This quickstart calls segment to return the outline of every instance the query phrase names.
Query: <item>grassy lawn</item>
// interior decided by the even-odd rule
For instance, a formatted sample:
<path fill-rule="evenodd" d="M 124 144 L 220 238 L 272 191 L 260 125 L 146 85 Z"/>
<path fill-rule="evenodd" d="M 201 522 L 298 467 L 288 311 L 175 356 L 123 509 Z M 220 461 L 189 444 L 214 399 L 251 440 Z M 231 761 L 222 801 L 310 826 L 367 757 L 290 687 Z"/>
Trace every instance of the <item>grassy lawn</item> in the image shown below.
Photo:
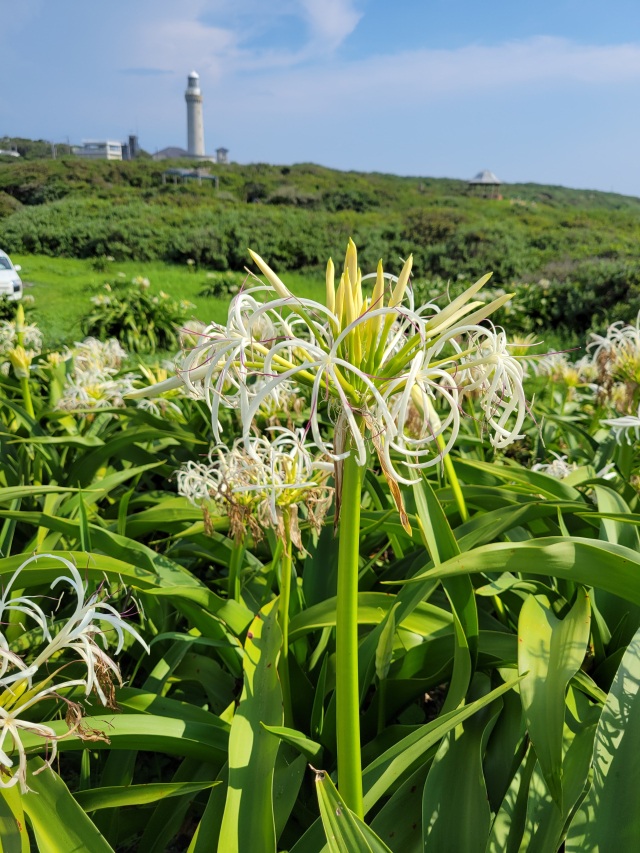
<path fill-rule="evenodd" d="M 206 270 L 191 270 L 186 266 L 179 266 L 158 261 L 146 262 L 113 262 L 105 272 L 95 271 L 91 261 L 43 256 L 14 254 L 11 259 L 22 266 L 21 276 L 25 285 L 25 293 L 33 295 L 37 312 L 36 319 L 45 336 L 45 340 L 52 345 L 82 339 L 81 318 L 90 308 L 90 297 L 99 290 L 101 285 L 122 273 L 129 279 L 139 275 L 150 279 L 151 290 L 155 292 L 162 290 L 177 298 L 188 300 L 194 304 L 193 316 L 204 322 L 225 320 L 229 301 L 197 296 L 207 282 Z M 324 298 L 324 274 L 312 277 L 287 272 L 283 277 L 297 295 Z"/>

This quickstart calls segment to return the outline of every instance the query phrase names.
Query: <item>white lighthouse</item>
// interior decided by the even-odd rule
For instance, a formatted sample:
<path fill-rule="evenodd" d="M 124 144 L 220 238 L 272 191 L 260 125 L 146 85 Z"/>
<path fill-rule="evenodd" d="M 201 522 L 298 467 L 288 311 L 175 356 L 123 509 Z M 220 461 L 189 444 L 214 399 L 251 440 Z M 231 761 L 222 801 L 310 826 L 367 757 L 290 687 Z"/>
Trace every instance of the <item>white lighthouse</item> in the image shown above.
<path fill-rule="evenodd" d="M 202 96 L 199 83 L 199 76 L 197 72 L 193 71 L 188 75 L 188 86 L 185 93 L 185 98 L 187 105 L 187 121 L 188 151 L 189 155 L 197 157 L 205 157 L 205 149 L 203 119 Z"/>

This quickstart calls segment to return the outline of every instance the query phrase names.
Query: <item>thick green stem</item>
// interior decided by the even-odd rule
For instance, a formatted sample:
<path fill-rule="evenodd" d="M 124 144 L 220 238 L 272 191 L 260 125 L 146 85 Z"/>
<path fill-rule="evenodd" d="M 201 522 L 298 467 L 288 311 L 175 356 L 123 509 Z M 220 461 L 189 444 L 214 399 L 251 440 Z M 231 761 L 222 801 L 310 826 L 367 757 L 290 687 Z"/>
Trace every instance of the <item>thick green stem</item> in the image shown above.
<path fill-rule="evenodd" d="M 377 733 L 381 734 L 385 728 L 386 720 L 386 694 L 387 680 L 385 678 L 379 680 L 378 687 L 378 697 L 377 720 Z"/>
<path fill-rule="evenodd" d="M 342 488 L 339 531 L 336 631 L 336 696 L 337 732 L 338 786 L 347 806 L 359 816 L 363 818 L 363 806 L 360 741 L 358 661 L 358 631 L 357 608 L 359 559 L 360 506 L 364 468 L 358 465 L 353 452 L 343 463 Z"/>
<path fill-rule="evenodd" d="M 31 418 L 35 419 L 35 415 L 29 384 L 29 380 L 28 376 L 20 376 L 20 383 L 23 401 L 25 410 Z"/>
<path fill-rule="evenodd" d="M 279 663 L 280 676 L 283 695 L 284 713 L 284 721 L 286 726 L 293 726 L 293 720 L 289 666 L 289 619 L 292 573 L 292 545 L 289 533 L 290 529 L 290 522 L 289 513 L 285 509 L 283 521 L 285 539 L 282 551 L 280 570 L 280 586 L 279 619 L 282 636 L 282 650 Z"/>
<path fill-rule="evenodd" d="M 244 542 L 238 537 L 235 538 L 229 566 L 228 587 L 228 598 L 236 601 L 240 601 L 240 570 L 242 566 L 245 550 Z"/>

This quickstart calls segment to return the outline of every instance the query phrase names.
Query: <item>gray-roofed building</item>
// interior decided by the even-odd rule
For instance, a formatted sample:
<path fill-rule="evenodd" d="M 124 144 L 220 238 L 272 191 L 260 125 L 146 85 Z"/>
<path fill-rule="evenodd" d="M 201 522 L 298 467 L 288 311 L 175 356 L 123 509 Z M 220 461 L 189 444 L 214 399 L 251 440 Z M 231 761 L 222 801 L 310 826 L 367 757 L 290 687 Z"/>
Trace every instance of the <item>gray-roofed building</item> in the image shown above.
<path fill-rule="evenodd" d="M 219 179 L 217 175 L 211 175 L 208 169 L 200 168 L 193 169 L 179 168 L 171 168 L 166 170 L 162 174 L 162 181 L 165 185 L 170 178 L 174 184 L 189 182 L 187 181 L 196 180 L 200 185 L 204 181 L 211 181 L 217 190 L 219 183 Z"/>
<path fill-rule="evenodd" d="M 483 170 L 468 182 L 471 185 L 493 185 L 498 186 L 502 184 L 502 182 L 491 170 Z"/>
<path fill-rule="evenodd" d="M 497 198 L 498 196 L 497 188 L 503 183 L 491 170 L 482 170 L 473 177 L 468 183 L 469 187 L 473 189 L 479 186 L 480 190 L 485 189 L 484 195 L 493 198 Z"/>
<path fill-rule="evenodd" d="M 152 159 L 159 161 L 159 160 L 174 159 L 189 158 L 190 156 L 187 150 L 176 146 L 171 146 L 160 150 L 153 154 Z"/>

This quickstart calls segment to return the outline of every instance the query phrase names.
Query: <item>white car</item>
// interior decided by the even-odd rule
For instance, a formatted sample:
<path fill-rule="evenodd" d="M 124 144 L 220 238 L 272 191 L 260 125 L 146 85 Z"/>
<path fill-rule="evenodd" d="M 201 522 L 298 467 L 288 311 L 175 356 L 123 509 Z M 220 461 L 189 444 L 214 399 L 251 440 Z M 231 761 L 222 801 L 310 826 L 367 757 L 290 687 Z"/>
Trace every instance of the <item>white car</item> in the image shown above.
<path fill-rule="evenodd" d="M 23 292 L 22 282 L 18 274 L 21 269 L 20 265 L 14 266 L 11 260 L 4 252 L 0 251 L 0 297 L 5 297 L 10 300 L 16 300 L 22 298 Z"/>

